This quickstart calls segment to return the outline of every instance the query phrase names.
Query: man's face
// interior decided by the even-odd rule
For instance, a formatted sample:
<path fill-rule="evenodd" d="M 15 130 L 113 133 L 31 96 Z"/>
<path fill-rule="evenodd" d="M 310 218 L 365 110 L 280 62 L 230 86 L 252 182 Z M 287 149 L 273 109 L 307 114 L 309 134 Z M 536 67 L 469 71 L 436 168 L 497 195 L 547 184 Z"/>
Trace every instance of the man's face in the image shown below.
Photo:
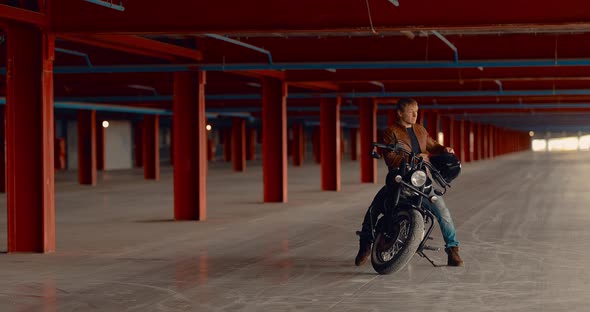
<path fill-rule="evenodd" d="M 413 125 L 416 123 L 418 114 L 418 105 L 416 102 L 405 107 L 403 111 L 398 113 L 400 118 L 400 119 L 404 125 Z"/>

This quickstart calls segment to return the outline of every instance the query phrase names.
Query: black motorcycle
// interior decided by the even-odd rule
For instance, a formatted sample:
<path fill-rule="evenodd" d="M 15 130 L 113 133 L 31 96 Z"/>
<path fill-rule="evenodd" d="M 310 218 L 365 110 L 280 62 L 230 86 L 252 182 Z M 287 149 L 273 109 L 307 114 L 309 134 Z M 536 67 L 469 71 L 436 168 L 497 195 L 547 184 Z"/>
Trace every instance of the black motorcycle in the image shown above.
<path fill-rule="evenodd" d="M 424 254 L 424 250 L 440 250 L 426 245 L 434 226 L 435 217 L 429 209 L 423 205 L 425 201 L 436 202 L 446 191 L 450 185 L 433 165 L 419 156 L 404 148 L 401 142 L 389 145 L 373 142 L 371 156 L 379 160 L 382 156 L 374 148 L 379 148 L 385 152 L 392 151 L 401 156 L 402 160 L 397 170 L 392 170 L 388 176 L 387 181 L 388 194 L 384 203 L 385 211 L 375 225 L 371 224 L 374 243 L 371 252 L 371 260 L 373 268 L 380 274 L 388 274 L 396 272 L 405 267 L 415 253 L 427 259 L 432 265 L 436 266 L 434 262 Z"/>

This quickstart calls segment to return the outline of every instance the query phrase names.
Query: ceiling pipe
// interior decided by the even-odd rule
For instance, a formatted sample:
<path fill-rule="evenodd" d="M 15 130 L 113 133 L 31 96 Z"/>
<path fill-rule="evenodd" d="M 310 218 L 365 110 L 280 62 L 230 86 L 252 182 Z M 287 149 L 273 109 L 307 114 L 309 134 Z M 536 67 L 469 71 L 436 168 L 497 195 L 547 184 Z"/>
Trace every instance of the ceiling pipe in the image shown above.
<path fill-rule="evenodd" d="M 220 35 L 214 34 L 206 34 L 207 37 L 213 38 L 240 46 L 259 52 L 266 54 L 268 57 L 270 65 L 271 64 L 273 64 L 271 52 L 269 51 L 249 44 Z"/>
<path fill-rule="evenodd" d="M 458 51 L 456 47 L 445 37 L 435 30 L 431 30 L 431 33 L 435 35 L 437 37 L 442 41 L 454 51 L 454 55 L 455 63 L 459 63 L 458 56 Z"/>
<path fill-rule="evenodd" d="M 94 0 L 83 0 L 90 3 L 97 4 L 97 5 L 113 9 L 121 12 L 125 10 L 121 1 L 119 5 L 113 3 L 112 1 Z"/>
<path fill-rule="evenodd" d="M 86 60 L 88 67 L 93 67 L 93 66 L 89 58 L 88 54 L 72 50 L 65 49 L 61 48 L 55 47 L 55 51 L 58 52 L 59 52 L 72 55 L 84 57 L 85 61 Z"/>

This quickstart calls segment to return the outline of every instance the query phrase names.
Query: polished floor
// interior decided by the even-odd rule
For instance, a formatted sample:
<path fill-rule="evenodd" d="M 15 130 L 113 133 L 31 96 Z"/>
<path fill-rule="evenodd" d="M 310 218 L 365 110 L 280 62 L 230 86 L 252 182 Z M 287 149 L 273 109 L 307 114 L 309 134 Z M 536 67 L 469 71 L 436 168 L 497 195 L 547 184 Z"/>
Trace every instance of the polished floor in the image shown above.
<path fill-rule="evenodd" d="M 467 164 L 446 199 L 454 217 L 465 268 L 435 267 L 417 255 L 404 270 L 393 275 L 379 277 L 370 266 L 354 267 L 353 260 L 358 244 L 355 234 L 367 205 L 380 185 L 360 184 L 358 162 L 343 161 L 342 192 L 321 192 L 319 166 L 308 162 L 301 168 L 289 167 L 289 202 L 285 204 L 262 204 L 262 180 L 260 162 L 250 163 L 245 173 L 233 173 L 229 164 L 215 163 L 210 166 L 208 181 L 208 220 L 204 222 L 173 222 L 171 168 L 163 168 L 161 182 L 143 181 L 141 170 L 108 172 L 102 175 L 98 187 L 77 186 L 75 172 L 58 173 L 56 180 L 57 252 L 50 254 L 0 254 L 0 311 L 512 311 L 590 311 L 590 274 L 586 267 L 590 260 L 590 196 L 588 178 L 590 174 L 590 152 L 549 154 L 530 152 L 503 156 L 496 159 Z M 0 250 L 6 250 L 6 215 L 0 215 Z M 445 253 L 431 253 L 437 263 L 445 264 Z M 441 245 L 440 232 L 436 229 L 435 244 Z M 1 195 L 0 204 L 5 208 L 6 196 Z"/>

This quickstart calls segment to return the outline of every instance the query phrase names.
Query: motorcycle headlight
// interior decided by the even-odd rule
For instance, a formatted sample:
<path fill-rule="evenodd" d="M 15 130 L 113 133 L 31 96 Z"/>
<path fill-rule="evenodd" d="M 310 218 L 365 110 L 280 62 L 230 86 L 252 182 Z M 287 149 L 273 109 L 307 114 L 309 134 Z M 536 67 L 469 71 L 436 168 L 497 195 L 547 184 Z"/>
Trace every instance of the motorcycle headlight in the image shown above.
<path fill-rule="evenodd" d="M 411 181 L 412 185 L 416 187 L 420 187 L 424 185 L 426 183 L 427 177 L 426 173 L 423 171 L 419 170 L 415 172 L 414 172 L 411 177 Z"/>

